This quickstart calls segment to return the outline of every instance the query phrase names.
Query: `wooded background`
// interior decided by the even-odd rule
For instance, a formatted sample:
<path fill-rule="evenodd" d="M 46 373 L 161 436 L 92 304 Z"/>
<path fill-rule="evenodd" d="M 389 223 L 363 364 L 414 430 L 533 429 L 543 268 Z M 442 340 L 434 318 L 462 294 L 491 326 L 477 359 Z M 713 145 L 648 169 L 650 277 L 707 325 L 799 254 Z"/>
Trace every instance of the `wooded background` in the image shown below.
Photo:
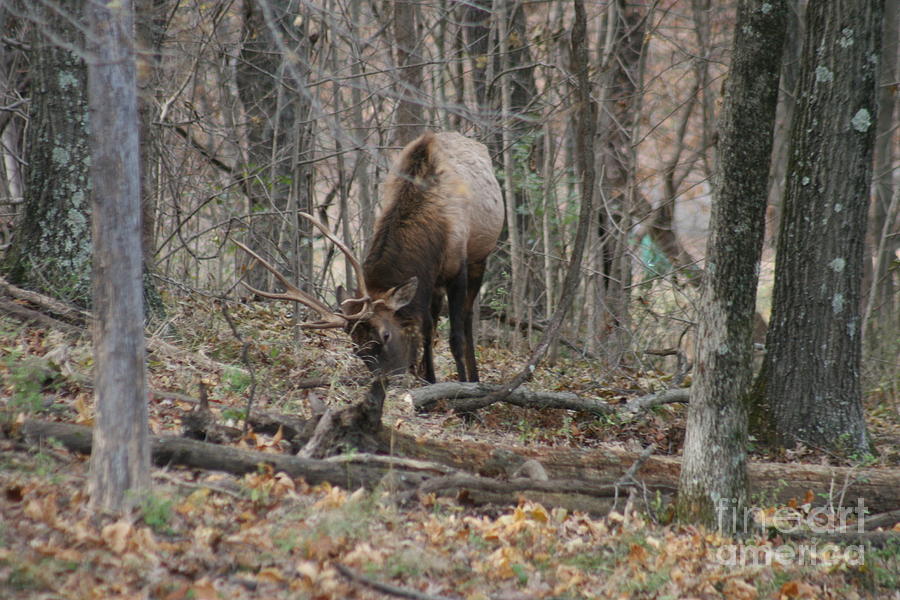
<path fill-rule="evenodd" d="M 261 268 L 244 273 L 247 264 L 228 239 L 242 239 L 300 285 L 333 303 L 336 284 L 353 285 L 345 260 L 295 213 L 308 210 L 362 255 L 378 212 L 379 188 L 396 150 L 423 130 L 459 130 L 488 144 L 507 200 L 508 228 L 490 264 L 481 301 L 482 315 L 515 326 L 495 330 L 522 349 L 558 305 L 563 274 L 570 258 L 579 207 L 575 77 L 571 52 L 573 7 L 569 2 L 472 1 L 468 2 L 248 0 L 187 1 L 136 0 L 144 246 L 147 304 L 157 316 L 181 293 L 238 298 L 241 275 L 256 287 L 271 289 L 276 285 Z M 735 3 L 699 0 L 631 2 L 616 1 L 588 4 L 586 39 L 596 134 L 587 163 L 595 172 L 595 202 L 575 308 L 565 320 L 563 351 L 580 353 L 614 369 L 658 367 L 675 372 L 692 352 L 716 150 L 717 126 L 735 19 Z M 84 38 L 80 0 L 0 1 L 3 32 L 0 60 L 0 229 L 4 271 L 14 281 L 84 307 L 90 303 L 90 231 Z M 862 267 L 859 306 L 851 308 L 865 324 L 864 386 L 896 397 L 900 316 L 896 297 L 900 243 L 897 224 L 897 1 L 889 0 L 884 14 L 872 190 Z M 770 309 L 775 243 L 784 201 L 791 122 L 798 100 L 796 89 L 806 56 L 801 53 L 806 2 L 790 1 L 779 95 L 755 340 L 763 344 Z M 829 234 L 808 214 L 811 236 L 823 242 L 801 258 L 815 264 L 833 261 Z M 863 38 L 859 25 L 844 23 L 848 45 Z M 816 77 L 840 76 L 840 67 L 822 72 L 807 64 Z"/>

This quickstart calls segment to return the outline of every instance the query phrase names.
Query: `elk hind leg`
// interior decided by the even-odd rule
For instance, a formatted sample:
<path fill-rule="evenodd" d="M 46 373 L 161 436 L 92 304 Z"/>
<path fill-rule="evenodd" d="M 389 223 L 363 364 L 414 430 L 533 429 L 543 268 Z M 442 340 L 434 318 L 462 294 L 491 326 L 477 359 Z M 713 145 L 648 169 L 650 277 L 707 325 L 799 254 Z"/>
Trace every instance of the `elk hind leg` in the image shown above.
<path fill-rule="evenodd" d="M 486 265 L 485 260 L 468 265 L 465 303 L 464 308 L 465 359 L 468 381 L 477 383 L 479 379 L 475 355 L 475 340 L 473 332 L 474 307 L 475 301 L 480 290 L 484 275 Z"/>
<path fill-rule="evenodd" d="M 450 345 L 457 369 L 459 381 L 468 381 L 465 361 L 466 347 L 465 322 L 465 305 L 467 298 L 467 269 L 464 263 L 456 277 L 447 285 L 448 306 L 450 325 Z"/>

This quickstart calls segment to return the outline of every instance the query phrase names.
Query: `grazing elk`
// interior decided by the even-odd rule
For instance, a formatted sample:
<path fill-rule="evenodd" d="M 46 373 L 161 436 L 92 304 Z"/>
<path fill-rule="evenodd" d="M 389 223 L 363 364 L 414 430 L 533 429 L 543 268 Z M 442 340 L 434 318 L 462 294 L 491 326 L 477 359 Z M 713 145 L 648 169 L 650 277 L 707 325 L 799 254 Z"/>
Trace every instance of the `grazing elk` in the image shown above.
<path fill-rule="evenodd" d="M 341 311 L 332 311 L 327 305 L 291 285 L 272 267 L 241 244 L 237 244 L 277 276 L 287 291 L 281 295 L 249 289 L 260 296 L 298 301 L 320 313 L 323 320 L 302 324 L 309 328 L 343 327 L 351 335 L 356 353 L 374 373 L 387 375 L 402 372 L 413 366 L 421 347 L 422 357 L 418 372 L 429 382 L 434 383 L 433 336 L 445 293 L 447 297 L 450 321 L 450 345 L 460 381 L 478 381 L 473 334 L 473 305 L 481 286 L 486 260 L 496 245 L 504 220 L 503 200 L 485 145 L 453 132 L 425 134 L 408 144 L 400 153 L 384 185 L 383 212 L 377 222 L 368 253 L 362 265 L 328 229 L 308 214 L 302 214 L 349 257 L 361 289 L 349 297 L 341 287 L 337 288 Z"/>

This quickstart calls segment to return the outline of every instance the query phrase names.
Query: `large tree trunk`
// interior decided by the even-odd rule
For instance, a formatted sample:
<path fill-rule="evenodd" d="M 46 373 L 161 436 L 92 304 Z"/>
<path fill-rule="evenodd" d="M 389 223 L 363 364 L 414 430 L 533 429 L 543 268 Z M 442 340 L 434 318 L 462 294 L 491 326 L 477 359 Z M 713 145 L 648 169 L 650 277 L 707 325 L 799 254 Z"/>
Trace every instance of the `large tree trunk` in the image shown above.
<path fill-rule="evenodd" d="M 98 4 L 88 4 L 89 39 L 88 92 L 91 115 L 90 147 L 91 151 L 92 207 L 94 279 L 93 283 L 94 325 L 95 395 L 97 411 L 90 470 L 91 502 L 96 508 L 118 511 L 137 501 L 150 484 L 150 454 L 143 326 L 139 127 L 134 47 L 132 37 L 134 18 L 131 0 L 122 0 L 114 8 Z"/>
<path fill-rule="evenodd" d="M 26 131 L 24 214 L 7 257 L 5 267 L 11 280 L 42 291 L 57 298 L 85 307 L 90 304 L 91 247 L 88 168 L 88 116 L 86 92 L 86 70 L 83 62 L 72 49 L 82 46 L 82 33 L 74 26 L 83 3 L 75 0 L 61 0 L 51 9 L 40 6 L 26 6 L 26 16 L 43 24 L 33 27 L 32 43 L 30 123 Z M 57 40 L 70 44 L 68 48 L 57 46 Z"/>
<path fill-rule="evenodd" d="M 751 344 L 759 263 L 764 235 L 768 175 L 778 91 L 778 79 L 786 20 L 786 8 L 783 0 L 744 0 L 739 4 L 732 58 L 721 119 L 706 266 L 699 311 L 698 346 L 679 491 L 679 516 L 714 527 L 717 520 L 717 508 L 726 500 L 728 509 L 742 515 L 747 499 L 746 447 L 747 441 L 747 414 L 745 400 L 751 378 Z M 727 531 L 735 521 L 729 519 L 718 521 Z"/>
<path fill-rule="evenodd" d="M 863 253 L 876 124 L 876 83 L 878 79 L 883 0 L 863 0 L 851 3 L 815 2 L 808 4 L 798 100 L 793 124 L 784 208 L 777 248 L 773 309 L 767 340 L 767 351 L 759 387 L 766 403 L 759 410 L 777 444 L 787 447 L 802 443 L 859 456 L 869 451 L 860 387 L 861 313 L 861 284 L 863 269 Z"/>

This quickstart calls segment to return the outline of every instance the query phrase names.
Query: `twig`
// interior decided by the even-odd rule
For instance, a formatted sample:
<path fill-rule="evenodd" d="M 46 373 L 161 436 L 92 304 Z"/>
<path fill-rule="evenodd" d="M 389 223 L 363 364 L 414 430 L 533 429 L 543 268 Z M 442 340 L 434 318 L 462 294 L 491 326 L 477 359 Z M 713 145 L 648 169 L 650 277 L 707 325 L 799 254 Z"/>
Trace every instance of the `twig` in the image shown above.
<path fill-rule="evenodd" d="M 388 595 L 416 600 L 453 600 L 449 597 L 426 594 L 416 591 L 376 581 L 359 574 L 343 564 L 335 562 L 334 565 L 337 571 L 346 578 L 354 582 Z"/>
<path fill-rule="evenodd" d="M 673 388 L 649 394 L 627 402 L 624 408 L 625 411 L 634 413 L 664 404 L 675 403 L 688 403 L 690 399 L 690 388 Z"/>
<path fill-rule="evenodd" d="M 646 447 L 635 461 L 623 475 L 617 480 L 616 485 L 626 485 L 636 483 L 634 476 L 656 449 L 655 444 L 651 444 Z"/>

